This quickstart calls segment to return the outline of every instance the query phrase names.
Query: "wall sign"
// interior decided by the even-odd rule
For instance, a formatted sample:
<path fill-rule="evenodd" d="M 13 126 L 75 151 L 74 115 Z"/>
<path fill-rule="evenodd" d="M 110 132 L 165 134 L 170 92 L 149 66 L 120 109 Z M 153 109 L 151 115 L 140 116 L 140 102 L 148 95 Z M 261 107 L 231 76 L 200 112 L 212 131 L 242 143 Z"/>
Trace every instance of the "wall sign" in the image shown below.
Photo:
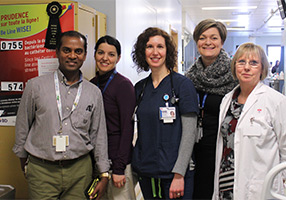
<path fill-rule="evenodd" d="M 38 72 L 38 61 L 42 59 L 49 59 L 56 58 L 55 50 L 45 48 L 45 40 L 50 17 L 48 15 L 46 11 L 47 7 L 47 4 L 24 4 L 20 5 L 0 5 L 0 80 L 1 84 L 0 95 L 0 126 L 14 126 L 18 107 L 23 90 L 27 81 L 32 78 L 39 75 Z M 74 30 L 74 4 L 64 3 L 66 4 L 61 4 L 62 11 L 59 20 L 62 32 L 70 30 Z"/>

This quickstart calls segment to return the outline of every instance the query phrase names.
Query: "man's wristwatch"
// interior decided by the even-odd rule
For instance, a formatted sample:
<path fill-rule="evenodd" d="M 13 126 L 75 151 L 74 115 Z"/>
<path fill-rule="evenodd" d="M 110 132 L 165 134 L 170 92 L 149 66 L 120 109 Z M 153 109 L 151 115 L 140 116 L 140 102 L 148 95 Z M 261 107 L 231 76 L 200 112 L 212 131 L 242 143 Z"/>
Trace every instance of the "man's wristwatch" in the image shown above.
<path fill-rule="evenodd" d="M 110 176 L 109 172 L 105 172 L 100 174 L 100 178 L 104 178 L 102 177 L 108 178 L 109 181 L 111 178 L 111 174 Z"/>

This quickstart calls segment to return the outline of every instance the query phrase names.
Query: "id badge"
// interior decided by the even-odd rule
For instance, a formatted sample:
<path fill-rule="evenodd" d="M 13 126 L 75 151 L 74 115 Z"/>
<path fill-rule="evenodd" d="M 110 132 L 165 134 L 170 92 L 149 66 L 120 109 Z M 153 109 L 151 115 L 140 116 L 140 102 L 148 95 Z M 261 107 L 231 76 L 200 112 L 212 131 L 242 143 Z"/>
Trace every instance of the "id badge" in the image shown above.
<path fill-rule="evenodd" d="M 53 146 L 57 147 L 56 148 L 56 152 L 65 152 L 66 150 L 66 148 L 69 144 L 69 136 L 67 135 L 61 135 L 57 136 L 53 136 Z"/>
<path fill-rule="evenodd" d="M 176 108 L 174 107 L 160 107 L 159 110 L 159 118 L 161 121 L 162 119 L 164 123 L 173 123 L 173 120 L 177 119 L 176 118 Z"/>

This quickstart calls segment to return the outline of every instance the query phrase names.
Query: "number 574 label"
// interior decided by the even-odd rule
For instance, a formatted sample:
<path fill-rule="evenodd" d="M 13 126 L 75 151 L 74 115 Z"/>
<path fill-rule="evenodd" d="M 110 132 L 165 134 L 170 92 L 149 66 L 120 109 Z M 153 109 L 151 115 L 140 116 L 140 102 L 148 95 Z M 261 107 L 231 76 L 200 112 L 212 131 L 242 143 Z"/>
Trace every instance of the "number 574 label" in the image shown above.
<path fill-rule="evenodd" d="M 23 82 L 1 82 L 1 91 L 23 91 Z"/>

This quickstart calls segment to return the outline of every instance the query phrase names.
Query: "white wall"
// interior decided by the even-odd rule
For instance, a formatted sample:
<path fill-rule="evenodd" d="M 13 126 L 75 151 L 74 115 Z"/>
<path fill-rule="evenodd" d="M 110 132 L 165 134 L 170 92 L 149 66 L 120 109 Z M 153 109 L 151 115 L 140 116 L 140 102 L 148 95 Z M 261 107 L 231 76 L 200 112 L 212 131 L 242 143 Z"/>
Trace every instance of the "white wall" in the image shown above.
<path fill-rule="evenodd" d="M 116 36 L 122 45 L 122 54 L 120 62 L 117 65 L 117 70 L 121 73 L 128 77 L 134 84 L 141 78 L 146 76 L 147 73 L 141 72 L 143 73 L 138 74 L 135 67 L 131 57 L 132 47 L 135 42 L 138 35 L 146 28 L 150 26 L 156 26 L 157 24 L 156 17 L 157 19 L 157 10 L 154 8 L 147 2 L 143 0 L 116 0 L 116 17 L 117 21 L 116 26 Z"/>
<path fill-rule="evenodd" d="M 150 73 L 142 72 L 139 75 L 137 72 L 131 57 L 132 48 L 135 42 L 138 35 L 144 30 L 149 27 L 154 26 L 161 28 L 170 33 L 169 27 L 178 32 L 179 38 L 178 50 L 179 52 L 179 69 L 181 69 L 182 47 L 181 39 L 182 19 L 182 9 L 180 5 L 177 0 L 172 0 L 168 1 L 162 0 L 116 0 L 116 36 L 122 44 L 122 56 L 121 60 L 117 65 L 117 70 L 126 76 L 135 84 L 139 80 L 148 75 Z"/>
<path fill-rule="evenodd" d="M 182 17 L 182 23 L 183 29 L 185 29 L 189 34 L 193 34 L 194 28 L 195 30 L 195 25 L 192 21 L 189 15 L 184 11 L 183 10 Z"/>
<path fill-rule="evenodd" d="M 260 36 L 258 37 L 253 38 L 245 37 L 228 37 L 225 42 L 224 47 L 224 48 L 228 53 L 232 52 L 232 56 L 236 51 L 236 46 L 239 45 L 240 45 L 246 42 L 253 42 L 256 44 L 260 45 L 264 50 L 266 53 L 267 45 L 282 45 L 282 40 L 281 36 Z"/>

